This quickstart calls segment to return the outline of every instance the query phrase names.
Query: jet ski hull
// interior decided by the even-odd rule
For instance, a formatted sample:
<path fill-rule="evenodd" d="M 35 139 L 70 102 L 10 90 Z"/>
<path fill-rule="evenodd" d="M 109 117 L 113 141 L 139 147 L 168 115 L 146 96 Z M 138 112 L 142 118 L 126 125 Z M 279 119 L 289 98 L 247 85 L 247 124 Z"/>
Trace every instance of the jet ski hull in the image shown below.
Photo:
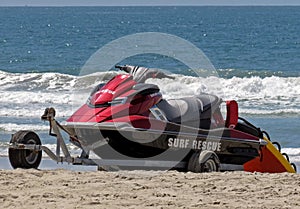
<path fill-rule="evenodd" d="M 221 163 L 225 164 L 242 165 L 247 162 L 254 159 L 259 156 L 259 151 L 263 143 L 260 139 L 244 133 L 231 129 L 223 128 L 211 130 L 196 129 L 189 127 L 184 127 L 173 123 L 157 121 L 157 123 L 161 123 L 164 128 L 159 130 L 151 129 L 136 128 L 125 122 L 119 122 L 111 123 L 107 122 L 99 123 L 84 123 L 68 122 L 63 125 L 66 129 L 78 137 L 82 146 L 88 151 L 92 151 L 103 159 L 120 159 L 147 158 L 163 160 L 175 160 L 180 161 L 188 159 L 192 152 L 207 150 L 214 152 L 218 155 Z"/>

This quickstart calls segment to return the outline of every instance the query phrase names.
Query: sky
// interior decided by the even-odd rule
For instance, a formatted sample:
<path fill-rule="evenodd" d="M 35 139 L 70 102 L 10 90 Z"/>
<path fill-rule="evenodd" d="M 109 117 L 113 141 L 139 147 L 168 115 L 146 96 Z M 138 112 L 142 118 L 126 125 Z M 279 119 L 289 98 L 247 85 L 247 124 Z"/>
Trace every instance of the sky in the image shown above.
<path fill-rule="evenodd" d="M 300 6 L 300 0 L 150 0 L 152 1 L 144 0 L 0 0 L 0 6 L 132 6 L 139 5 L 137 6 L 160 5 L 172 5 L 176 6 L 181 5 L 197 5 L 201 6 L 206 5 L 266 5 L 295 5 Z"/>

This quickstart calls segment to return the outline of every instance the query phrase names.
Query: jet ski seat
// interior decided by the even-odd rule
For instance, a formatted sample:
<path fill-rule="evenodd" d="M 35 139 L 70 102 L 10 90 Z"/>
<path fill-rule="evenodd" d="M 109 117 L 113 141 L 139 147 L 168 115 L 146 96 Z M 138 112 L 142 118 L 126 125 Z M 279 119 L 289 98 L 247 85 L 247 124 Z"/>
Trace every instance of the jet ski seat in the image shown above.
<path fill-rule="evenodd" d="M 166 100 L 162 99 L 157 105 L 158 109 L 159 107 L 165 115 L 167 119 L 171 122 L 194 127 L 198 128 L 209 129 L 211 122 L 211 117 L 214 112 L 219 106 L 221 102 L 221 99 L 214 95 L 203 94 L 198 96 L 188 97 L 177 99 L 172 99 Z"/>

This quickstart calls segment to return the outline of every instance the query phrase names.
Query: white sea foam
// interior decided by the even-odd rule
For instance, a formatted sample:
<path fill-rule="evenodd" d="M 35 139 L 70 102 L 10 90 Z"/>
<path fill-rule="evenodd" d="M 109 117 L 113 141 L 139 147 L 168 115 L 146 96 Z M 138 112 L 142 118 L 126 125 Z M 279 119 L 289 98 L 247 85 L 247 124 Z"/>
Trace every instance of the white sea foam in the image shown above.
<path fill-rule="evenodd" d="M 44 131 L 49 130 L 49 126 L 48 124 L 44 124 L 44 126 L 41 122 L 41 125 L 22 124 L 10 123 L 6 123 L 4 124 L 0 124 L 0 130 L 3 130 L 9 132 L 16 132 L 20 130 L 25 130 L 40 131 Z"/>
<path fill-rule="evenodd" d="M 290 162 L 295 164 L 297 168 L 297 171 L 299 174 L 300 170 L 300 148 L 282 148 L 281 152 L 284 153 L 286 153 L 288 155 L 289 159 Z"/>
<path fill-rule="evenodd" d="M 300 114 L 300 77 L 278 77 L 274 76 L 262 78 L 258 77 L 246 77 L 242 78 L 236 77 L 226 79 L 226 78 L 211 77 L 203 78 L 179 75 L 174 75 L 177 79 L 150 79 L 146 82 L 151 82 L 156 84 L 160 87 L 164 98 L 172 98 L 195 95 L 202 93 L 213 93 L 218 95 L 225 100 L 230 99 L 238 100 L 241 113 L 267 115 L 272 114 Z M 45 107 L 54 106 L 57 110 L 57 114 L 63 117 L 71 115 L 80 105 L 84 104 L 90 92 L 96 84 L 108 80 L 118 72 L 105 72 L 84 76 L 74 76 L 56 73 L 28 73 L 24 74 L 18 73 L 9 73 L 0 71 L 0 116 L 31 117 L 40 117 Z"/>
<path fill-rule="evenodd" d="M 258 77 L 242 78 L 234 77 L 229 79 L 213 77 L 205 78 L 199 78 L 184 76 L 177 76 L 175 82 L 169 79 L 153 80 L 151 81 L 160 86 L 162 92 L 166 98 L 193 95 L 203 93 L 210 93 L 218 95 L 225 100 L 229 100 L 233 99 L 238 101 L 241 113 L 252 114 L 261 114 L 265 115 L 272 114 L 300 114 L 300 77 L 274 77 L 276 76 L 262 78 Z"/>
<path fill-rule="evenodd" d="M 290 157 L 293 156 L 300 156 L 300 148 L 282 148 L 281 152 L 284 153 L 288 154 Z"/>

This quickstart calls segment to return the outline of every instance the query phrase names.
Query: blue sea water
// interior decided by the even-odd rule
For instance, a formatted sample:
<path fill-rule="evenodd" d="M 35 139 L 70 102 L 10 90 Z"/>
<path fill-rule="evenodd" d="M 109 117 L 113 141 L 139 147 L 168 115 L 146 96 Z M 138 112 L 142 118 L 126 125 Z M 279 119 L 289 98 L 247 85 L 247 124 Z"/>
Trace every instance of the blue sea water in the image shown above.
<path fill-rule="evenodd" d="M 299 35 L 300 27 L 300 7 L 294 7 L 59 7 L 47 8 L 25 7 L 11 8 L 1 7 L 0 12 L 0 49 L 0 69 L 9 72 L 42 72 L 47 71 L 65 73 L 76 75 L 87 59 L 97 50 L 105 44 L 116 39 L 126 35 L 141 32 L 160 32 L 172 34 L 187 40 L 203 50 L 217 69 L 225 69 L 267 71 L 271 74 L 286 76 L 299 76 L 300 68 L 300 39 Z"/>
<path fill-rule="evenodd" d="M 47 124 L 41 123 L 39 118 L 45 107 L 52 106 L 56 107 L 61 120 L 66 119 L 87 98 L 77 99 L 75 103 L 70 96 L 70 89 L 88 89 L 94 85 L 94 78 L 78 78 L 82 67 L 91 55 L 106 44 L 114 40 L 130 34 L 145 32 L 159 32 L 175 35 L 190 42 L 202 50 L 214 65 L 219 75 L 217 81 L 222 84 L 225 99 L 237 99 L 240 106 L 240 114 L 259 126 L 268 131 L 273 139 L 279 141 L 296 162 L 300 162 L 300 7 L 0 7 L 0 145 L 0 154 L 5 154 L 10 134 L 20 129 L 34 129 L 44 137 L 44 143 L 49 144 L 55 143 L 47 135 Z M 205 91 L 205 84 L 214 82 L 210 79 L 192 79 L 187 76 L 179 77 L 177 82 L 185 85 L 180 87 L 169 84 L 164 86 L 163 93 L 173 96 Z M 174 60 L 161 56 L 138 56 L 129 58 L 126 62 L 149 67 L 158 67 L 180 74 L 183 66 Z M 79 86 L 74 83 L 79 79 L 83 82 Z M 200 88 L 196 85 L 201 82 Z"/>

